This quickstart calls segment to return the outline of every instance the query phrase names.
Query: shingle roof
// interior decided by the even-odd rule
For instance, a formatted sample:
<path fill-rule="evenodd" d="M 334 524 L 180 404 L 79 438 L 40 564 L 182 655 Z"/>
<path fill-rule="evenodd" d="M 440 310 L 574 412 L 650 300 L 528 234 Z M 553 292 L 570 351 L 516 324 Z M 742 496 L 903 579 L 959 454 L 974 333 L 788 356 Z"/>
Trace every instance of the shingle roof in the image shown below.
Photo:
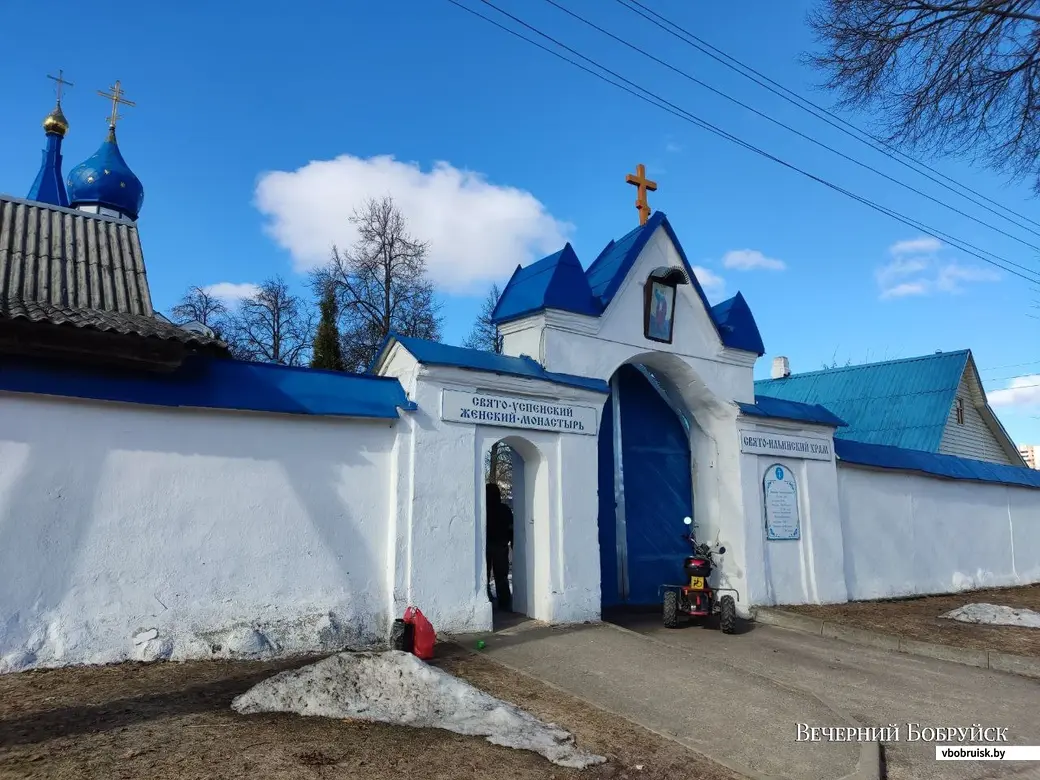
<path fill-rule="evenodd" d="M 6 391 L 158 406 L 221 409 L 291 414 L 375 418 L 398 418 L 398 409 L 411 410 L 415 408 L 396 379 L 338 372 L 195 356 L 189 359 L 173 372 L 160 375 L 43 364 L 29 360 L 0 357 L 0 390 Z"/>
<path fill-rule="evenodd" d="M 384 341 L 370 370 L 375 371 L 381 366 L 394 344 L 398 343 L 421 364 L 447 366 L 532 379 L 605 393 L 609 393 L 609 385 L 604 380 L 546 371 L 538 362 L 527 356 L 516 357 L 497 354 L 481 350 L 453 346 L 431 341 L 391 334 Z"/>
<path fill-rule="evenodd" d="M 49 304 L 8 299 L 0 302 L 0 319 L 15 320 L 23 319 L 32 322 L 118 333 L 126 335 L 131 334 L 143 337 L 177 341 L 189 345 L 205 346 L 218 345 L 219 341 L 199 333 L 186 330 L 153 316 L 86 309 L 76 309 Z"/>
<path fill-rule="evenodd" d="M 937 452 L 959 383 L 970 355 L 968 350 L 795 374 L 783 379 L 768 379 L 755 382 L 755 395 L 808 404 L 821 405 L 848 423 L 847 427 L 836 431 L 835 437 L 859 442 L 933 452 Z"/>
<path fill-rule="evenodd" d="M 99 330 L 222 348 L 221 341 L 196 333 L 189 333 L 154 316 L 137 226 L 134 222 L 0 195 L 0 317 Z"/>
<path fill-rule="evenodd" d="M 613 299 L 644 247 L 657 229 L 664 228 L 679 255 L 686 274 L 726 347 L 753 352 L 761 356 L 764 352 L 761 336 L 749 307 L 740 294 L 715 306 L 711 306 L 664 212 L 654 212 L 645 225 L 636 228 L 617 241 L 611 241 L 583 274 L 579 276 L 580 264 L 569 244 L 564 249 L 525 268 L 518 268 L 503 291 L 492 318 L 498 324 L 545 309 L 556 309 L 599 317 Z"/>

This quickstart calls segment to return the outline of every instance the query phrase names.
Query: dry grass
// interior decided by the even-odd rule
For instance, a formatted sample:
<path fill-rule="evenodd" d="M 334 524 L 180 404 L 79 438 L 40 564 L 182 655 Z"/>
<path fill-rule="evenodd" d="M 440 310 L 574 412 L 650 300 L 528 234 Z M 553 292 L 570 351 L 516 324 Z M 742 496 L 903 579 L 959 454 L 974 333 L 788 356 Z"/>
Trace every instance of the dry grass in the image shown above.
<path fill-rule="evenodd" d="M 383 780 L 401 777 L 515 779 L 554 778 L 646 778 L 650 780 L 736 780 L 733 774 L 672 742 L 466 651 L 444 644 L 437 664 L 483 688 L 573 732 L 583 748 L 609 756 L 610 763 L 581 772 L 556 767 L 540 756 L 433 729 L 415 729 L 279 714 L 239 716 L 228 708 L 233 697 L 275 672 L 306 662 L 203 662 L 118 665 L 39 671 L 0 676 L 0 778 L 130 779 L 177 780 L 250 777 L 254 780 L 312 778 L 361 778 Z"/>
<path fill-rule="evenodd" d="M 978 625 L 940 619 L 939 615 L 970 603 L 984 603 L 1027 608 L 1040 612 L 1040 584 L 1022 587 L 1001 588 L 897 600 L 861 602 L 836 605 L 814 605 L 784 606 L 783 610 L 890 634 L 897 634 L 912 639 L 972 649 L 994 650 L 1014 654 L 1040 656 L 1040 629 Z"/>

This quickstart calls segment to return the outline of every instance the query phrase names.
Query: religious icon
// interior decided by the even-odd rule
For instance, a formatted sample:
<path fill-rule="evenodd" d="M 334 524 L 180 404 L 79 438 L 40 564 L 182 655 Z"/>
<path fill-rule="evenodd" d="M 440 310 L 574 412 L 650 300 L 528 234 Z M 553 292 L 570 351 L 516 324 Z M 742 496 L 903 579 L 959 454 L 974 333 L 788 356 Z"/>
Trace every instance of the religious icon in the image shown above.
<path fill-rule="evenodd" d="M 676 290 L 675 286 L 663 283 L 655 279 L 649 279 L 646 299 L 645 326 L 645 335 L 648 339 L 668 343 L 672 342 L 673 328 L 674 306 Z"/>

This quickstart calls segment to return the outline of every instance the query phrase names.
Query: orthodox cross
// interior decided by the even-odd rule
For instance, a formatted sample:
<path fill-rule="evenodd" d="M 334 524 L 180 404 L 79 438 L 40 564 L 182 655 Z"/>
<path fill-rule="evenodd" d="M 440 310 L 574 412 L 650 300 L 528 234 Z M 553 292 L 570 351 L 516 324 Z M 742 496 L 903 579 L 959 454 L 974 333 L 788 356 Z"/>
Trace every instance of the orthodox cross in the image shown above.
<path fill-rule="evenodd" d="M 640 215 L 640 225 L 645 225 L 649 217 L 651 211 L 647 197 L 647 192 L 657 191 L 657 183 L 646 178 L 645 166 L 642 164 L 638 164 L 636 170 L 636 174 L 628 174 L 626 177 L 626 182 L 637 186 L 637 198 L 635 203 Z"/>
<path fill-rule="evenodd" d="M 48 78 L 57 82 L 56 86 L 57 94 L 57 103 L 60 104 L 64 84 L 71 87 L 75 85 L 74 84 L 63 79 L 63 70 L 59 69 L 58 77 L 48 74 Z"/>
<path fill-rule="evenodd" d="M 112 112 L 108 120 L 110 128 L 114 129 L 117 121 L 122 117 L 118 113 L 118 105 L 124 105 L 132 107 L 136 104 L 122 97 L 124 93 L 120 85 L 120 81 L 117 80 L 109 93 L 98 91 L 98 95 L 112 100 Z"/>

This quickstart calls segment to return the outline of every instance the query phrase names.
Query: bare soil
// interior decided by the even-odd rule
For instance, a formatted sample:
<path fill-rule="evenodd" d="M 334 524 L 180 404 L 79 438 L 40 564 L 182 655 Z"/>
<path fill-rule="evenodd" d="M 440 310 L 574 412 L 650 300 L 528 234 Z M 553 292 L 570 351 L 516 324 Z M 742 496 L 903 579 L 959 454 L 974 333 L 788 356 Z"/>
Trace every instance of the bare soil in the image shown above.
<path fill-rule="evenodd" d="M 889 634 L 896 634 L 911 639 L 972 649 L 991 650 L 1021 655 L 1040 656 L 1040 629 L 1003 626 L 976 625 L 938 618 L 942 614 L 970 603 L 987 603 L 1040 611 L 1040 584 L 1021 587 L 999 588 L 895 600 L 854 602 L 845 604 L 783 606 L 783 610 Z"/>
<path fill-rule="evenodd" d="M 582 771 L 559 768 L 533 753 L 492 745 L 480 737 L 466 737 L 434 729 L 416 729 L 285 714 L 239 716 L 230 709 L 231 699 L 277 671 L 300 666 L 314 659 L 274 662 L 205 661 L 182 663 L 128 664 L 35 671 L 0 676 L 0 778 L 31 778 L 184 780 L 249 777 L 253 780 L 361 778 L 368 780 L 478 778 L 489 780 L 640 778 L 650 780 L 739 780 L 736 775 L 671 741 L 455 646 L 438 645 L 438 666 L 575 734 L 580 747 L 609 757 L 609 763 Z"/>

